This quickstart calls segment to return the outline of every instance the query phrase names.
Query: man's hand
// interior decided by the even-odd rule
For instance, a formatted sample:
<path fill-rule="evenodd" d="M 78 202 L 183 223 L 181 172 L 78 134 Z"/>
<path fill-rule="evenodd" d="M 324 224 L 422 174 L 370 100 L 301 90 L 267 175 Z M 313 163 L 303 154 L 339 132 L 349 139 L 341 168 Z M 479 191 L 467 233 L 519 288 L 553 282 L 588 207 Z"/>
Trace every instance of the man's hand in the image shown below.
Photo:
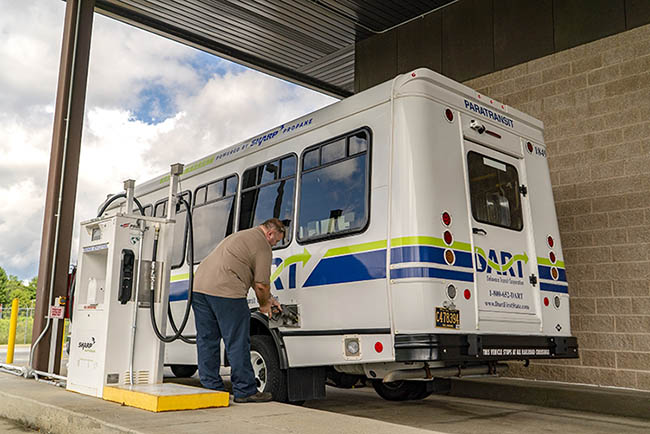
<path fill-rule="evenodd" d="M 261 305 L 259 309 L 261 313 L 267 314 L 269 318 L 271 318 L 274 310 L 281 312 L 282 312 L 282 308 L 280 303 L 274 297 L 270 297 L 268 302 L 264 305 Z"/>

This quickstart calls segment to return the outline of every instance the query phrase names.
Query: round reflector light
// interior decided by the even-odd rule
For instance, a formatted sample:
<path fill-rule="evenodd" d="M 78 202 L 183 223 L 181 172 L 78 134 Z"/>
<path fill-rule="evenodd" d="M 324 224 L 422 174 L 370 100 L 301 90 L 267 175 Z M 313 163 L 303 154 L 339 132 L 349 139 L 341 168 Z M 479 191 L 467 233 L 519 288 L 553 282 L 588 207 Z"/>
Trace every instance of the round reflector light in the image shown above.
<path fill-rule="evenodd" d="M 453 122 L 454 117 L 453 113 L 451 109 L 447 108 L 445 111 L 445 115 L 447 119 L 449 122 Z"/>
<path fill-rule="evenodd" d="M 556 263 L 556 256 L 552 250 L 549 254 L 549 258 L 551 262 L 552 263 Z"/>
<path fill-rule="evenodd" d="M 455 261 L 455 255 L 453 251 L 449 249 L 446 249 L 444 254 L 445 260 L 446 261 L 448 265 L 453 265 L 453 264 Z"/>
<path fill-rule="evenodd" d="M 531 142 L 527 142 L 526 147 L 529 153 L 532 153 L 534 149 L 534 148 Z"/>
<path fill-rule="evenodd" d="M 447 294 L 449 298 L 453 300 L 456 297 L 457 293 L 456 287 L 452 284 L 449 284 L 447 288 Z"/>
<path fill-rule="evenodd" d="M 545 306 L 549 306 L 550 302 L 548 298 L 549 297 L 544 297 L 544 301 L 543 301 Z"/>
<path fill-rule="evenodd" d="M 463 294 L 465 299 L 468 300 L 471 298 L 471 293 L 469 289 L 465 289 Z"/>
<path fill-rule="evenodd" d="M 443 239 L 444 241 L 447 245 L 451 245 L 453 241 L 453 237 L 450 231 L 445 231 L 443 235 Z"/>
<path fill-rule="evenodd" d="M 549 235 L 547 238 L 547 243 L 550 248 L 553 248 L 554 246 L 554 241 L 553 237 Z"/>
<path fill-rule="evenodd" d="M 442 221 L 445 226 L 450 226 L 452 221 L 451 215 L 447 212 L 446 211 L 442 213 Z"/>
<path fill-rule="evenodd" d="M 381 353 L 383 350 L 383 344 L 380 342 L 376 342 L 374 347 L 376 352 L 379 353 Z"/>

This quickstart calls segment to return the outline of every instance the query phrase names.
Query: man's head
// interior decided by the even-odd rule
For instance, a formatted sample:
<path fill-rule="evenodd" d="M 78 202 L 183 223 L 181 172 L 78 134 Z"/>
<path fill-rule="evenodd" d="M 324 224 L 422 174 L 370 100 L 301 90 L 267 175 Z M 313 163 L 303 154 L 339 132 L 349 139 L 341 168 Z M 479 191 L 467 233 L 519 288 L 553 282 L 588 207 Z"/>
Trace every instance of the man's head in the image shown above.
<path fill-rule="evenodd" d="M 280 241 L 284 238 L 285 234 L 285 227 L 281 220 L 275 218 L 271 218 L 262 223 L 261 227 L 264 232 L 266 238 L 268 243 L 273 247 Z"/>

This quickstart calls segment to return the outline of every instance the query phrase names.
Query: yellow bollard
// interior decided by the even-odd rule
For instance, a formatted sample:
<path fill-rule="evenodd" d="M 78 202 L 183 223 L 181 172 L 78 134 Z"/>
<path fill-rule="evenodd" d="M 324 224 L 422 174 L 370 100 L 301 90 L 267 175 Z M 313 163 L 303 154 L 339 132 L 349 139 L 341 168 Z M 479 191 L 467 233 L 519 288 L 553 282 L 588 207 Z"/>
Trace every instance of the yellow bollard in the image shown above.
<path fill-rule="evenodd" d="M 15 340 L 16 334 L 18 314 L 19 300 L 16 298 L 14 298 L 12 304 L 8 342 L 6 361 L 7 364 L 13 364 L 14 354 Z"/>

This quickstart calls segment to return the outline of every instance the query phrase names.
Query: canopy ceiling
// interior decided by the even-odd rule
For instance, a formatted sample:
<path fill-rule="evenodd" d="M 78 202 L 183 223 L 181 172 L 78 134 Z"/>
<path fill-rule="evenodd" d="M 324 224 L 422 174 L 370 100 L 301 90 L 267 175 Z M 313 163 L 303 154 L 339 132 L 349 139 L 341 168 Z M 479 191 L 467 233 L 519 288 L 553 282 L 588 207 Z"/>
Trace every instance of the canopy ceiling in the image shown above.
<path fill-rule="evenodd" d="M 187 44 L 270 74 L 337 96 L 348 96 L 354 92 L 355 57 L 355 43 L 455 2 L 455 0 L 410 0 L 406 1 L 380 0 L 239 0 L 96 0 L 96 11 L 119 20 Z"/>

